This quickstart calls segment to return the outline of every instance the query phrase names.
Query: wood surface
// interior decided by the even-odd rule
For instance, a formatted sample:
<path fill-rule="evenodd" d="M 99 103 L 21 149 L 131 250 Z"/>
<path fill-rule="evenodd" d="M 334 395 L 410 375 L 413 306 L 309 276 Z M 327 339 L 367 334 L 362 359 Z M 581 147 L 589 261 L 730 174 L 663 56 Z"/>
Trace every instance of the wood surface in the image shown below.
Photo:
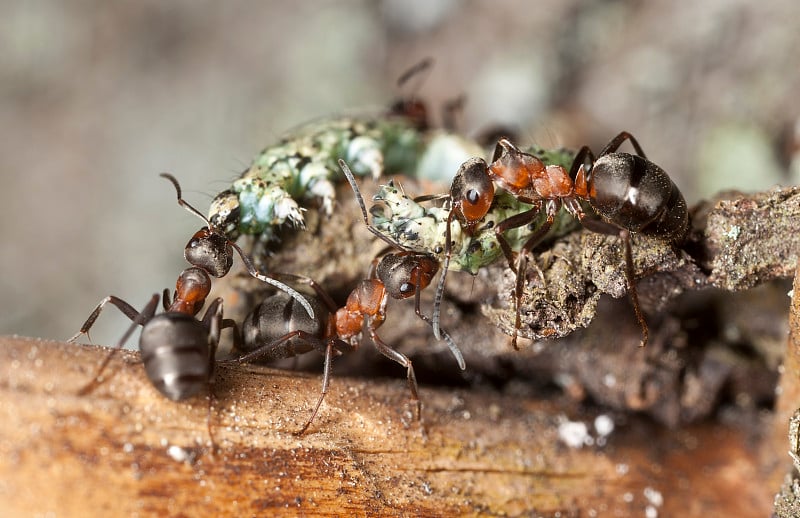
<path fill-rule="evenodd" d="M 388 516 L 510 515 L 516 516 L 767 516 L 776 488 L 765 485 L 767 473 L 758 454 L 759 442 L 748 430 L 713 422 L 672 431 L 644 419 L 588 408 L 566 398 L 546 399 L 523 390 L 500 393 L 482 389 L 421 387 L 423 426 L 408 418 L 407 390 L 403 379 L 380 380 L 335 377 L 326 400 L 306 436 L 293 435 L 305 421 L 319 393 L 320 376 L 255 366 L 218 368 L 210 424 L 217 450 L 211 448 L 207 423 L 207 400 L 201 396 L 179 404 L 163 398 L 146 379 L 137 353 L 119 351 L 112 360 L 105 381 L 87 395 L 76 394 L 91 379 L 108 349 L 15 337 L 0 337 L 0 499 L 3 516 L 261 516 L 265 515 Z M 584 447 L 570 447 L 559 437 L 569 422 L 588 426 Z M 612 419 L 616 427 L 608 436 L 600 436 L 592 425 L 599 413 Z"/>

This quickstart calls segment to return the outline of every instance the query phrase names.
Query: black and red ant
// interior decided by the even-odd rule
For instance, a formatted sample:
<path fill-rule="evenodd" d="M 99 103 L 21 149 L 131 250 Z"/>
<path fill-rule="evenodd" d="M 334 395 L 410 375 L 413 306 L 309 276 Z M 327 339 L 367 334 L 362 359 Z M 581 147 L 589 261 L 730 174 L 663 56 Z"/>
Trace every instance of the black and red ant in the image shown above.
<path fill-rule="evenodd" d="M 160 174 L 172 183 L 176 190 L 178 204 L 201 219 L 206 225 L 196 232 L 185 246 L 184 251 L 185 259 L 191 264 L 204 270 L 214 277 L 219 278 L 224 277 L 231 269 L 233 262 L 233 249 L 237 252 L 249 274 L 255 278 L 285 292 L 298 301 L 307 312 L 310 318 L 314 318 L 314 313 L 310 304 L 295 290 L 289 286 L 271 277 L 258 272 L 252 262 L 239 246 L 227 236 L 224 230 L 215 226 L 201 213 L 182 198 L 180 185 L 175 177 L 168 173 Z"/>
<path fill-rule="evenodd" d="M 431 319 L 420 312 L 420 292 L 427 287 L 438 270 L 438 263 L 432 255 L 405 251 L 393 254 L 386 254 L 372 262 L 367 279 L 362 280 L 349 295 L 344 306 L 338 308 L 329 294 L 310 278 L 292 274 L 274 274 L 307 284 L 316 291 L 316 297 L 309 298 L 318 317 L 310 318 L 299 312 L 298 304 L 280 292 L 268 298 L 254 309 L 245 319 L 242 326 L 242 341 L 236 348 L 248 352 L 240 357 L 222 363 L 244 363 L 259 360 L 274 360 L 292 357 L 316 349 L 324 353 L 323 385 L 320 396 L 309 419 L 297 434 L 303 434 L 314 420 L 328 390 L 332 356 L 353 351 L 358 347 L 358 339 L 365 326 L 376 348 L 381 354 L 405 367 L 407 371 L 407 380 L 416 410 L 416 419 L 421 417 L 421 405 L 418 395 L 416 378 L 411 360 L 385 343 L 376 332 L 385 320 L 385 314 L 388 298 L 403 299 L 415 296 L 415 311 L 418 317 L 432 326 Z M 350 182 L 360 206 L 365 223 L 372 232 L 380 236 L 368 223 L 366 208 L 351 171 L 345 162 L 340 159 L 339 164 Z M 461 370 L 465 368 L 464 357 L 448 333 L 441 329 L 442 337 L 455 357 Z M 393 247 L 403 248 L 384 237 Z"/>
<path fill-rule="evenodd" d="M 343 160 L 339 160 L 339 164 L 347 179 L 353 191 L 362 214 L 362 218 L 368 230 L 389 245 L 390 249 L 397 249 L 401 251 L 394 253 L 383 253 L 376 267 L 373 261 L 373 268 L 377 276 L 387 287 L 392 297 L 396 299 L 415 297 L 415 314 L 434 328 L 434 321 L 422 313 L 420 307 L 421 291 L 426 288 L 439 269 L 439 262 L 434 255 L 409 249 L 380 232 L 369 221 L 364 201 L 353 174 L 347 165 Z M 463 357 L 459 349 L 452 341 L 445 337 L 445 341 L 458 362 L 461 369 L 465 369 Z M 440 331 L 437 325 L 435 329 L 436 338 L 441 340 Z"/>
<path fill-rule="evenodd" d="M 319 398 L 309 418 L 296 435 L 304 434 L 315 418 L 328 390 L 333 356 L 355 351 L 358 347 L 360 335 L 365 327 L 378 352 L 406 368 L 408 385 L 415 408 L 415 417 L 419 421 L 421 412 L 416 376 L 410 359 L 387 344 L 378 336 L 377 329 L 385 322 L 388 297 L 403 298 L 410 295 L 412 290 L 407 285 L 419 290 L 428 285 L 430 278 L 427 272 L 418 277 L 409 277 L 407 273 L 419 269 L 418 258 L 407 255 L 402 257 L 390 275 L 394 277 L 404 277 L 403 290 L 398 290 L 395 284 L 386 284 L 376 276 L 375 260 L 370 270 L 369 277 L 361 281 L 349 295 L 344 306 L 338 308 L 329 294 L 311 278 L 290 274 L 275 274 L 309 285 L 316 293 L 316 297 L 308 297 L 318 317 L 312 319 L 302 312 L 297 302 L 281 292 L 267 298 L 246 317 L 242 325 L 242 341 L 235 346 L 247 353 L 237 358 L 220 362 L 226 364 L 265 360 L 269 361 L 292 357 L 316 349 L 324 354 L 323 382 Z M 455 352 L 463 370 L 463 359 L 449 335 L 442 330 L 443 337 Z"/>
<path fill-rule="evenodd" d="M 199 393 L 205 387 L 208 391 L 209 408 L 207 421 L 209 436 L 213 439 L 210 422 L 213 389 L 215 356 L 221 330 L 231 326 L 236 334 L 236 323 L 223 317 L 223 302 L 220 297 L 212 301 L 201 320 L 196 318 L 203 306 L 211 288 L 211 279 L 205 270 L 197 267 L 188 267 L 178 277 L 173 300 L 169 302 L 169 289 L 164 289 L 162 297 L 163 313 L 155 314 L 160 295 L 155 294 L 141 312 L 124 300 L 112 295 L 105 297 L 92 312 L 78 332 L 68 340 L 74 343 L 82 333 L 87 335 L 105 306 L 110 302 L 134 322 L 100 365 L 94 379 L 79 391 L 79 395 L 88 394 L 102 379 L 102 374 L 117 350 L 122 347 L 138 325 L 142 326 L 139 344 L 143 364 L 148 378 L 159 392 L 169 399 L 175 401 L 185 400 Z"/>
<path fill-rule="evenodd" d="M 494 196 L 494 183 L 533 207 L 498 223 L 495 227 L 497 239 L 517 279 L 515 289 L 516 313 L 512 345 L 516 348 L 517 333 L 521 325 L 520 309 L 525 273 L 532 250 L 550 230 L 558 211 L 562 206 L 589 230 L 620 236 L 625 248 L 625 274 L 629 296 L 642 332 L 641 346 L 647 345 L 649 332 L 640 308 L 635 286 L 630 232 L 651 236 L 678 245 L 688 233 L 689 221 L 686 203 L 679 189 L 661 168 L 647 159 L 637 140 L 629 132 L 621 132 L 604 147 L 596 158 L 586 145 L 577 152 L 569 172 L 561 165 L 547 165 L 535 156 L 521 151 L 506 138 L 499 139 L 490 165 L 478 157 L 463 164 L 451 188 L 450 196 L 452 207 L 449 221 L 457 217 L 467 232 L 471 232 L 490 209 Z M 538 216 L 543 209 L 547 220 L 523 243 L 516 261 L 510 246 L 501 233 L 528 224 Z M 444 284 L 444 274 L 438 286 L 433 318 L 435 331 L 438 324 L 438 304 Z M 601 219 L 586 218 L 580 200 L 587 201 Z M 627 140 L 631 142 L 637 154 L 616 151 Z M 446 249 L 445 274 L 450 254 Z"/>
<path fill-rule="evenodd" d="M 297 291 L 274 278 L 258 273 L 241 248 L 212 226 L 202 214 L 182 198 L 180 185 L 172 175 L 163 172 L 162 176 L 171 182 L 175 188 L 179 205 L 204 220 L 208 224 L 194 235 L 185 248 L 185 257 L 192 265 L 179 275 L 173 300 L 169 302 L 169 291 L 165 289 L 161 300 L 165 313 L 155 314 L 159 296 L 156 294 L 141 312 L 125 301 L 111 294 L 101 301 L 78 332 L 69 340 L 74 342 L 82 334 L 87 334 L 106 305 L 110 302 L 134 322 L 117 345 L 102 362 L 96 375 L 90 383 L 81 389 L 80 394 L 86 394 L 95 387 L 116 350 L 124 344 L 138 325 L 143 326 L 139 346 L 147 375 L 155 387 L 168 398 L 177 401 L 196 395 L 205 386 L 209 392 L 209 424 L 215 356 L 221 329 L 232 326 L 237 334 L 235 321 L 223 318 L 223 306 L 221 297 L 211 302 L 201 321 L 196 318 L 204 305 L 211 289 L 211 276 L 221 277 L 227 274 L 232 266 L 234 249 L 239 254 L 250 275 L 285 292 L 301 305 L 310 317 L 314 316 L 312 307 Z"/>

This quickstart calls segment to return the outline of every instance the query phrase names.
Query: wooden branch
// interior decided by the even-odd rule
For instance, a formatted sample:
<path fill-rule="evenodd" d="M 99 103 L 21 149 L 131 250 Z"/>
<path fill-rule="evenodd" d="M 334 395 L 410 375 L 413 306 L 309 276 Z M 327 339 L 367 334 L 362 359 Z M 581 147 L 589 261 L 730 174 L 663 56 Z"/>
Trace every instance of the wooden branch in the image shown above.
<path fill-rule="evenodd" d="M 712 423 L 677 431 L 667 431 L 643 419 L 606 412 L 616 428 L 602 436 L 592 426 L 600 411 L 582 409 L 567 398 L 546 400 L 531 395 L 474 390 L 422 387 L 424 434 L 417 422 L 406 422 L 407 391 L 403 380 L 375 381 L 337 377 L 315 423 L 303 438 L 292 435 L 304 422 L 320 390 L 320 377 L 259 367 L 220 368 L 214 389 L 215 401 L 210 424 L 219 450 L 214 454 L 209 447 L 206 400 L 201 397 L 180 404 L 166 400 L 148 383 L 136 353 L 118 352 L 110 364 L 106 380 L 87 396 L 75 395 L 93 376 L 108 349 L 2 336 L 0 344 L 0 492 L 4 515 L 114 516 L 289 515 L 479 515 L 643 516 L 649 507 L 660 516 L 765 516 L 771 506 L 771 488 L 765 488 L 756 454 L 748 447 L 744 431 Z M 569 435 L 584 443 L 581 449 L 564 444 Z"/>

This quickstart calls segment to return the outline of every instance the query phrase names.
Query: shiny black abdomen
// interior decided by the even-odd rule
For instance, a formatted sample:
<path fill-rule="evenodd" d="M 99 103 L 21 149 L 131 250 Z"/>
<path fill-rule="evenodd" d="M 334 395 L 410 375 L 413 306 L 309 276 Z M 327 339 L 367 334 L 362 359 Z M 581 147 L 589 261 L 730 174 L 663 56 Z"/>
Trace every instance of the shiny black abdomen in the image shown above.
<path fill-rule="evenodd" d="M 153 317 L 143 328 L 139 344 L 145 369 L 148 377 L 159 391 L 171 400 L 182 400 L 199 393 L 207 387 L 210 375 L 210 351 L 208 331 L 201 322 L 190 315 L 176 312 L 166 312 Z"/>
<path fill-rule="evenodd" d="M 329 310 L 317 298 L 308 296 L 306 298 L 311 305 L 315 314 L 315 319 L 310 318 L 304 308 L 293 298 L 281 291 L 267 298 L 260 304 L 245 319 L 242 326 L 242 343 L 239 348 L 242 352 L 249 352 L 274 342 L 290 332 L 300 330 L 316 337 L 322 338 L 325 330 L 324 326 L 328 320 Z M 279 359 L 292 357 L 312 350 L 314 347 L 300 337 L 293 337 L 289 341 L 276 344 L 281 346 L 273 349 L 258 359 L 262 361 L 271 361 Z"/>
<path fill-rule="evenodd" d="M 608 221 L 623 228 L 673 242 L 683 241 L 688 229 L 688 213 L 686 203 L 680 191 L 667 174 L 660 167 L 640 156 L 626 153 L 612 153 L 600 157 L 594 163 L 589 181 L 590 203 L 598 214 Z"/>

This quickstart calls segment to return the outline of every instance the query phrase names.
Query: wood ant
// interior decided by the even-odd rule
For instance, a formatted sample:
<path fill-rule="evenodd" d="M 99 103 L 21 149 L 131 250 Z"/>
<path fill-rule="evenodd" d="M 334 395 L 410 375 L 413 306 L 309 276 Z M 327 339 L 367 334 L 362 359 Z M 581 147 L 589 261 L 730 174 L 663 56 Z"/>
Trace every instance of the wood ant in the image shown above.
<path fill-rule="evenodd" d="M 368 278 L 361 281 L 349 295 L 344 306 L 338 308 L 329 294 L 310 278 L 292 274 L 275 274 L 308 285 L 316 292 L 316 296 L 308 299 L 314 307 L 317 318 L 310 318 L 300 310 L 297 300 L 289 298 L 285 293 L 279 292 L 263 301 L 245 319 L 242 326 L 242 341 L 236 348 L 248 352 L 236 359 L 226 360 L 221 363 L 244 363 L 260 360 L 274 360 L 292 357 L 316 349 L 324 354 L 323 382 L 320 395 L 310 417 L 296 435 L 304 434 L 315 418 L 328 390 L 333 356 L 355 351 L 358 347 L 360 334 L 365 326 L 375 347 L 381 354 L 406 368 L 408 385 L 415 408 L 416 419 L 420 420 L 421 410 L 416 378 L 411 360 L 384 342 L 377 334 L 377 329 L 383 324 L 389 295 L 396 296 L 396 287 L 392 284 L 386 284 L 376 277 L 374 260 Z M 392 277 L 399 277 L 398 272 L 414 272 L 418 266 L 413 256 L 402 256 L 399 264 L 393 269 Z M 406 280 L 410 288 L 404 287 L 403 294 L 426 286 L 431 279 L 424 274 L 420 277 Z M 451 338 L 443 330 L 443 335 L 451 348 L 455 348 Z M 464 361 L 459 352 L 460 365 Z"/>
<path fill-rule="evenodd" d="M 111 294 L 101 301 L 78 332 L 69 341 L 74 342 L 82 334 L 87 334 L 107 303 L 111 303 L 134 322 L 117 345 L 100 365 L 97 375 L 78 393 L 86 394 L 95 387 L 116 350 L 124 344 L 139 324 L 143 327 L 139 342 L 143 362 L 149 379 L 158 390 L 168 398 L 175 401 L 186 399 L 196 394 L 205 386 L 209 391 L 209 433 L 211 437 L 210 416 L 214 361 L 221 328 L 232 327 L 237 335 L 234 321 L 222 317 L 222 298 L 217 298 L 209 306 L 201 320 L 196 319 L 208 296 L 212 282 L 210 276 L 221 277 L 227 274 L 232 266 L 234 248 L 240 256 L 250 275 L 285 292 L 300 304 L 312 318 L 314 314 L 310 304 L 294 289 L 271 277 L 258 273 L 241 248 L 212 226 L 202 214 L 182 198 L 180 185 L 172 175 L 164 173 L 160 175 L 170 181 L 176 189 L 179 205 L 204 220 L 208 225 L 195 233 L 185 248 L 185 257 L 192 265 L 179 275 L 173 300 L 169 303 L 169 291 L 165 288 L 162 299 L 164 313 L 155 315 L 159 297 L 156 293 L 141 312 L 125 301 Z"/>
<path fill-rule="evenodd" d="M 201 213 L 182 198 L 180 185 L 175 177 L 168 173 L 163 173 L 159 175 L 170 181 L 176 189 L 178 204 L 204 221 L 206 225 L 196 232 L 185 246 L 184 253 L 185 258 L 190 264 L 204 270 L 213 277 L 220 278 L 226 275 L 231 269 L 233 262 L 233 249 L 237 252 L 250 275 L 285 292 L 300 303 L 307 312 L 310 318 L 314 318 L 314 313 L 311 305 L 296 290 L 272 277 L 258 272 L 252 262 L 239 246 L 228 237 L 222 229 L 215 226 Z"/>
<path fill-rule="evenodd" d="M 416 378 L 411 360 L 385 343 L 375 332 L 384 323 L 388 298 L 402 299 L 414 296 L 416 315 L 431 326 L 431 319 L 420 312 L 420 292 L 429 285 L 438 268 L 438 263 L 432 255 L 404 251 L 394 254 L 386 254 L 372 262 L 367 279 L 362 280 L 350 294 L 344 306 L 338 308 L 331 297 L 311 278 L 292 274 L 274 274 L 307 284 L 316 292 L 316 297 L 309 298 L 315 310 L 316 318 L 306 316 L 299 312 L 297 299 L 291 300 L 280 292 L 267 299 L 245 318 L 242 328 L 242 342 L 236 348 L 248 352 L 240 357 L 222 363 L 244 363 L 262 359 L 273 360 L 292 357 L 315 349 L 324 352 L 323 384 L 320 396 L 309 419 L 297 434 L 302 435 L 314 420 L 328 390 L 333 355 L 354 351 L 358 346 L 358 338 L 365 326 L 377 350 L 386 357 L 406 367 L 408 384 L 416 407 L 416 418 L 420 419 L 421 405 L 418 395 Z M 369 225 L 365 206 L 352 172 L 343 160 L 338 161 L 355 193 L 367 228 L 396 248 L 403 248 L 383 236 Z M 442 330 L 442 337 L 455 357 L 461 369 L 466 368 L 463 356 L 449 334 Z"/>
<path fill-rule="evenodd" d="M 372 226 L 369 222 L 364 201 L 353 174 L 348 166 L 343 160 L 339 160 L 339 164 L 347 179 L 350 184 L 360 208 L 363 220 L 368 230 L 383 241 L 388 244 L 390 248 L 401 250 L 396 253 L 384 253 L 376 267 L 373 261 L 373 268 L 379 280 L 386 285 L 389 292 L 394 299 L 402 299 L 415 296 L 415 314 L 421 319 L 433 327 L 435 322 L 420 311 L 420 303 L 421 291 L 429 285 L 439 268 L 439 262 L 434 255 L 412 250 L 391 239 Z M 460 368 L 464 371 L 465 367 L 463 356 L 455 343 L 436 326 L 436 339 L 444 339 L 453 354 L 457 360 Z"/>
<path fill-rule="evenodd" d="M 418 131 L 423 132 L 430 129 L 430 122 L 427 104 L 414 94 L 403 96 L 395 100 L 390 106 L 388 112 L 388 116 L 398 116 L 403 117 L 409 121 Z M 410 80 L 415 77 L 419 78 L 411 92 L 416 92 L 424 81 L 431 69 L 433 64 L 433 58 L 427 57 L 412 66 L 400 75 L 396 82 L 397 87 L 401 88 Z"/>
<path fill-rule="evenodd" d="M 569 172 L 561 165 L 546 165 L 536 156 L 523 152 L 505 138 L 499 139 L 490 165 L 479 158 L 464 162 L 451 188 L 452 214 L 468 232 L 473 230 L 490 208 L 494 197 L 494 183 L 511 193 L 521 201 L 534 207 L 498 223 L 495 228 L 498 241 L 517 279 L 515 288 L 516 314 L 512 345 L 516 348 L 517 333 L 521 325 L 520 308 L 526 269 L 533 249 L 550 230 L 557 212 L 562 206 L 589 230 L 619 236 L 625 248 L 625 273 L 628 291 L 635 314 L 642 331 L 641 347 L 647 345 L 649 332 L 640 308 L 635 286 L 630 233 L 636 232 L 678 245 L 687 235 L 689 223 L 686 203 L 679 189 L 659 166 L 648 160 L 637 140 L 629 132 L 621 132 L 604 147 L 596 158 L 587 145 L 578 150 Z M 501 234 L 507 230 L 529 224 L 541 211 L 545 210 L 546 220 L 523 244 L 516 260 L 509 244 Z M 580 201 L 586 201 L 601 219 L 586 218 Z M 630 141 L 636 154 L 616 151 L 626 141 Z M 438 306 L 434 307 L 434 331 L 438 322 Z M 444 280 L 440 281 L 436 300 L 440 298 Z M 450 253 L 446 250 L 445 273 Z"/>
<path fill-rule="evenodd" d="M 79 395 L 89 394 L 102 379 L 102 374 L 117 350 L 122 347 L 138 325 L 142 326 L 139 345 L 143 364 L 148 378 L 158 391 L 170 400 L 177 401 L 184 400 L 197 394 L 205 387 L 208 392 L 208 431 L 213 445 L 213 436 L 210 422 L 214 376 L 215 355 L 222 328 L 232 327 L 236 336 L 236 324 L 231 320 L 223 319 L 223 302 L 220 297 L 212 301 L 201 320 L 196 319 L 211 289 L 211 279 L 205 270 L 197 267 L 189 267 L 182 272 L 177 280 L 173 300 L 169 302 L 169 289 L 164 289 L 162 297 L 163 313 L 155 314 L 159 298 L 155 293 L 143 310 L 139 311 L 127 302 L 113 295 L 106 296 L 89 316 L 79 331 L 68 342 L 74 342 L 83 334 L 89 335 L 89 331 L 106 305 L 111 303 L 134 322 L 101 364 L 94 379 L 79 391 Z"/>

